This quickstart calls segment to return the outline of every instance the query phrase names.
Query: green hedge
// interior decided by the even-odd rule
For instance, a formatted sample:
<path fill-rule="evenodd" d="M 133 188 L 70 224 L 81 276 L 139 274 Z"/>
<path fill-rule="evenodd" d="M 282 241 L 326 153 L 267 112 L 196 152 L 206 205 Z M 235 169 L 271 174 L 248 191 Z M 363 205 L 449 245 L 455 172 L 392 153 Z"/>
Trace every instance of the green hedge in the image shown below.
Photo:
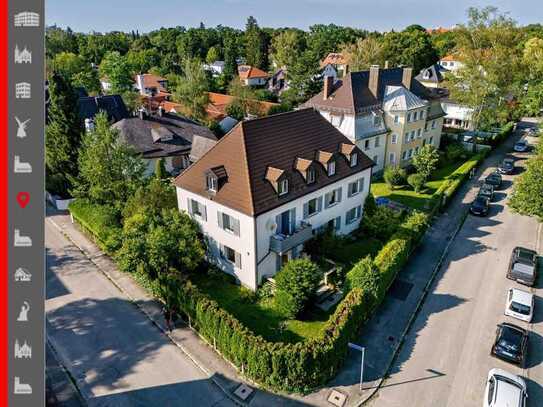
<path fill-rule="evenodd" d="M 175 290 L 164 290 L 169 298 L 163 298 L 189 317 L 193 327 L 226 358 L 236 366 L 249 378 L 271 389 L 284 391 L 304 393 L 327 382 L 337 374 L 347 356 L 348 350 L 348 342 L 355 339 L 363 323 L 369 319 L 375 308 L 384 298 L 387 290 L 397 274 L 406 263 L 410 254 L 422 236 L 428 224 L 428 216 L 414 211 L 405 221 L 377 256 L 374 264 L 380 273 L 380 292 L 377 301 L 370 295 L 359 288 L 349 291 L 327 322 L 320 337 L 308 341 L 291 344 L 269 342 L 251 332 L 233 316 L 224 310 L 214 301 L 201 292 L 188 281 L 174 282 Z"/>
<path fill-rule="evenodd" d="M 507 124 L 503 126 L 500 132 L 494 135 L 491 139 L 489 144 L 494 147 L 498 146 L 502 142 L 511 134 L 514 128 L 514 122 L 508 122 Z"/>
<path fill-rule="evenodd" d="M 120 248 L 122 228 L 119 219 L 119 214 L 114 208 L 107 206 L 94 204 L 84 200 L 78 199 L 69 204 L 69 210 L 73 218 L 86 232 L 92 236 L 100 248 L 109 254 L 113 254 Z"/>

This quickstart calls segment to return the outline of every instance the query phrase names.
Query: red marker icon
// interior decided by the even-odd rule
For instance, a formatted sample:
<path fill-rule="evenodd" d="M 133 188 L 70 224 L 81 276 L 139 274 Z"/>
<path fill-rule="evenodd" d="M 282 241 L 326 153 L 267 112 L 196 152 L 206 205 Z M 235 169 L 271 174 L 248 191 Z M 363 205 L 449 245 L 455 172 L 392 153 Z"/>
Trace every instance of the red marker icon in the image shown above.
<path fill-rule="evenodd" d="M 21 208 L 25 208 L 29 202 L 30 200 L 30 194 L 27 192 L 19 192 L 16 197 L 17 200 Z"/>

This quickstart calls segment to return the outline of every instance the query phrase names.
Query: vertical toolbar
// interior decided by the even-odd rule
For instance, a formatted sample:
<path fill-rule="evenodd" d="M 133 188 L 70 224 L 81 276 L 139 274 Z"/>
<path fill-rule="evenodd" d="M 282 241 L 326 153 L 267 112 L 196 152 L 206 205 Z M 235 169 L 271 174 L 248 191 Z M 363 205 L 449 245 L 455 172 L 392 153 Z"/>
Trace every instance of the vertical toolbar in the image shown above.
<path fill-rule="evenodd" d="M 8 270 L 5 270 L 8 290 L 8 388 L 9 406 L 44 406 L 44 368 L 44 283 L 45 268 L 44 245 L 44 136 L 45 114 L 44 30 L 44 0 L 9 0 L 8 47 L 8 153 L 8 191 Z"/>

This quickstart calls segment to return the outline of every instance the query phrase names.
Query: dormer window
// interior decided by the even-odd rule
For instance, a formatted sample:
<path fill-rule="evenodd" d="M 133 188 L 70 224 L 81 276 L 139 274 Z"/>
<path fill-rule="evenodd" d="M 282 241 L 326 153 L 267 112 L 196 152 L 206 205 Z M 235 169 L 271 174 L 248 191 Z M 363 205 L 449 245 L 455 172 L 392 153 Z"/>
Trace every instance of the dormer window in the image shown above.
<path fill-rule="evenodd" d="M 357 153 L 353 153 L 350 157 L 350 166 L 353 167 L 357 165 L 358 161 L 358 155 Z"/>
<path fill-rule="evenodd" d="M 309 168 L 307 171 L 306 179 L 308 184 L 311 184 L 315 182 L 316 180 L 316 173 L 314 168 Z"/>
<path fill-rule="evenodd" d="M 327 170 L 328 176 L 332 176 L 335 175 L 336 171 L 336 162 L 332 160 L 332 161 L 329 162 L 327 166 Z"/>
<path fill-rule="evenodd" d="M 278 195 L 280 195 L 280 196 L 288 193 L 288 189 L 289 185 L 288 183 L 288 179 L 282 179 L 284 180 L 280 180 L 278 184 Z"/>
<path fill-rule="evenodd" d="M 208 191 L 211 192 L 217 192 L 218 186 L 218 180 L 216 176 L 209 174 L 211 175 L 207 175 L 206 180 L 206 186 Z"/>

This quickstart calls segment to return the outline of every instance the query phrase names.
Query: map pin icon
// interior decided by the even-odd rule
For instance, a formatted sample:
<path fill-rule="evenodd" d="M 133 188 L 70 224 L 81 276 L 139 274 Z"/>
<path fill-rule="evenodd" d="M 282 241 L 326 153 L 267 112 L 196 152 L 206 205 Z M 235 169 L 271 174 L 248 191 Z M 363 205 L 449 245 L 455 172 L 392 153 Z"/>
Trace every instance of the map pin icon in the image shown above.
<path fill-rule="evenodd" d="M 30 194 L 27 192 L 19 192 L 16 197 L 17 200 L 21 208 L 25 208 L 29 202 L 30 200 Z"/>

